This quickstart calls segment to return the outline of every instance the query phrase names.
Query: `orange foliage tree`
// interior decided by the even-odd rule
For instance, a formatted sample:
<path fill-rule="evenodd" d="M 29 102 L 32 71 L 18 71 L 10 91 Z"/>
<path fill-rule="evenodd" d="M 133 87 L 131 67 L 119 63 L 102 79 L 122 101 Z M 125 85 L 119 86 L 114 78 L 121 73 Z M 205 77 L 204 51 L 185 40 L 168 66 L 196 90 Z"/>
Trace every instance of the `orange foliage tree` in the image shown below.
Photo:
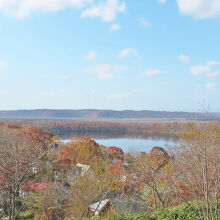
<path fill-rule="evenodd" d="M 53 134 L 38 128 L 27 127 L 10 126 L 3 124 L 0 127 L 0 191 L 5 198 L 4 203 L 4 207 L 6 212 L 8 212 L 10 220 L 14 220 L 26 203 L 16 208 L 16 203 L 21 200 L 25 199 L 22 196 L 21 189 L 28 185 L 29 181 L 39 177 L 43 168 L 46 164 L 45 161 L 47 153 L 47 146 L 49 146 Z M 26 195 L 25 201 L 28 197 Z"/>
<path fill-rule="evenodd" d="M 140 188 L 143 194 L 144 199 L 148 200 L 148 202 L 150 205 L 149 199 L 153 204 L 154 211 L 161 207 L 166 207 L 167 196 L 170 190 L 170 178 L 172 167 L 172 165 L 169 154 L 168 155 L 167 151 L 160 147 L 153 147 L 149 154 L 140 154 L 138 157 L 134 167 L 134 172 L 136 176 L 136 181 Z"/>
<path fill-rule="evenodd" d="M 174 167 L 173 190 L 175 191 L 178 198 L 178 202 L 180 203 L 184 201 L 197 200 L 199 205 L 206 207 L 202 209 L 202 215 L 207 219 L 212 219 L 213 213 L 214 213 L 216 219 L 219 219 L 218 212 L 218 200 L 220 197 L 220 153 L 219 149 L 220 143 L 220 128 L 219 124 L 214 122 L 204 123 L 202 125 L 190 123 L 187 131 L 183 133 L 183 142 L 181 146 L 175 148 L 174 155 Z"/>
<path fill-rule="evenodd" d="M 110 148 L 109 146 L 107 150 L 110 158 L 113 159 L 123 160 L 124 158 L 124 153 L 122 149 L 118 147 L 112 146 Z"/>

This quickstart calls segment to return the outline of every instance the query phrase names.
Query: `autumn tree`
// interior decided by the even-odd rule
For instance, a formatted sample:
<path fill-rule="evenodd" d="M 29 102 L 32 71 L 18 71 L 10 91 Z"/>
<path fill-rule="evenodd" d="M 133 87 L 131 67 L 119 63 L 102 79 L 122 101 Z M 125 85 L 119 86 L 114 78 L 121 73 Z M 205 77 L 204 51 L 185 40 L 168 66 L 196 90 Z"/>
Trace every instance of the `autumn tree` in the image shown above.
<path fill-rule="evenodd" d="M 4 206 L 5 208 L 5 212 L 9 214 L 9 220 L 15 220 L 19 212 L 24 208 L 26 200 L 28 199 L 28 194 L 24 192 L 22 194 L 22 189 L 25 189 L 31 180 L 37 179 L 40 175 L 42 170 L 46 165 L 45 161 L 47 153 L 47 148 L 53 135 L 52 134 L 41 129 L 29 127 L 9 126 L 3 124 L 0 128 L 0 191 L 3 196 L 4 194 L 5 200 Z M 22 204 L 19 206 L 15 205 L 22 201 Z"/>
<path fill-rule="evenodd" d="M 62 162 L 61 158 L 69 162 L 68 166 L 69 166 L 67 170 L 68 176 L 73 176 L 72 181 L 70 185 L 71 187 L 72 197 L 70 200 L 72 208 L 72 212 L 73 216 L 79 218 L 84 217 L 88 214 L 87 212 L 90 205 L 95 202 L 100 201 L 106 198 L 110 192 L 116 190 L 117 181 L 120 177 L 117 175 L 115 170 L 111 170 L 111 157 L 109 157 L 106 147 L 98 144 L 93 140 L 88 137 L 81 138 L 73 138 L 72 141 L 62 146 L 58 151 L 58 163 Z M 74 169 L 76 169 L 77 163 L 83 164 L 90 167 L 91 172 L 79 176 L 75 176 Z"/>
<path fill-rule="evenodd" d="M 110 146 L 112 147 L 108 147 L 107 151 L 110 158 L 112 159 L 123 160 L 124 158 L 124 153 L 122 149 L 114 146 Z"/>
<path fill-rule="evenodd" d="M 67 190 L 67 188 L 63 187 L 63 186 L 56 183 L 50 183 L 47 187 L 42 190 L 35 190 L 31 192 L 31 197 L 27 205 L 28 210 L 34 215 L 35 219 L 56 220 L 62 220 L 72 216 L 72 210 L 71 212 L 72 206 L 71 202 L 72 200 L 72 195 L 71 190 Z"/>
<path fill-rule="evenodd" d="M 50 166 L 49 179 L 50 187 L 44 191 L 40 191 L 35 193 L 32 204 L 36 204 L 35 214 L 38 216 L 44 215 L 48 219 L 62 219 L 73 216 L 79 218 L 87 216 L 89 207 L 92 203 L 106 199 L 110 192 L 116 190 L 117 184 L 120 178 L 117 174 L 116 171 L 111 169 L 112 162 L 107 153 L 107 148 L 98 144 L 90 138 L 85 137 L 83 138 L 74 138 L 68 143 L 58 143 L 58 147 L 50 153 Z M 89 168 L 89 172 L 82 172 L 81 168 L 79 164 L 88 168 Z"/>
<path fill-rule="evenodd" d="M 65 144 L 64 148 L 61 150 L 63 154 L 70 158 L 71 160 L 76 162 L 77 163 L 82 163 L 92 165 L 93 161 L 97 161 L 101 159 L 102 160 L 107 159 L 106 147 L 98 144 L 92 139 L 88 137 L 83 137 L 79 138 L 73 138 L 70 142 Z"/>
<path fill-rule="evenodd" d="M 208 123 L 204 123 L 199 125 L 193 123 L 189 124 L 188 130 L 183 133 L 183 142 L 181 146 L 175 149 L 175 156 L 174 163 L 175 171 L 174 182 L 173 186 L 176 193 L 179 199 L 179 202 L 184 201 L 197 200 L 200 207 L 202 207 L 202 211 L 198 208 L 198 211 L 201 211 L 201 216 L 204 216 L 205 219 L 219 219 L 218 212 L 218 199 L 220 196 L 220 153 L 219 149 L 220 143 L 220 128 L 219 123 L 213 122 Z"/>
<path fill-rule="evenodd" d="M 86 175 L 79 178 L 75 181 L 73 182 L 72 186 L 73 196 L 72 201 L 72 205 L 74 216 L 74 217 L 78 218 L 87 217 L 85 216 L 91 217 L 93 216 L 88 216 L 88 209 L 90 205 L 96 202 L 100 202 L 105 199 L 108 198 L 108 197 L 110 193 L 118 190 L 117 185 L 118 180 L 119 182 L 119 178 L 117 174 L 109 168 L 109 165 L 104 163 L 105 162 L 100 162 L 100 166 L 92 167 L 94 172 L 94 175 Z M 95 212 L 91 214 L 95 214 Z"/>
<path fill-rule="evenodd" d="M 166 205 L 167 197 L 170 190 L 170 176 L 172 173 L 172 163 L 169 155 L 166 150 L 160 147 L 153 147 L 149 154 L 138 154 L 134 168 L 134 174 L 136 177 L 136 182 L 139 186 L 140 191 L 144 194 L 143 198 L 148 202 L 149 209 L 152 203 L 153 205 L 153 209 L 156 210 L 161 207 L 165 207 Z"/>

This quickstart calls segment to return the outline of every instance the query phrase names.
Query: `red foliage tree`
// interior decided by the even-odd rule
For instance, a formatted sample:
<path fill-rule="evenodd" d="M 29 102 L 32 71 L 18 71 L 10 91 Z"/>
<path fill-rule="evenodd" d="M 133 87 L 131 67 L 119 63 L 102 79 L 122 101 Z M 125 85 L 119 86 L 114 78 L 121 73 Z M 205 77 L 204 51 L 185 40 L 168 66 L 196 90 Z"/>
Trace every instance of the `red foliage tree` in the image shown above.
<path fill-rule="evenodd" d="M 16 210 L 16 204 L 20 197 L 20 190 L 31 180 L 38 177 L 43 169 L 46 165 L 45 161 L 47 154 L 48 150 L 47 146 L 49 146 L 51 137 L 53 136 L 51 133 L 45 132 L 41 129 L 28 127 L 12 126 L 3 125 L 0 126 L 0 192 L 6 196 L 5 202 L 8 209 L 9 215 L 9 220 L 14 220 L 23 207 L 23 206 Z"/>
<path fill-rule="evenodd" d="M 122 149 L 114 146 L 110 146 L 112 147 L 108 147 L 107 152 L 108 150 L 108 154 L 111 159 L 115 159 L 122 160 L 124 159 L 124 153 Z"/>
<path fill-rule="evenodd" d="M 151 168 L 155 171 L 157 171 L 164 167 L 165 166 L 169 163 L 170 158 L 167 152 L 167 151 L 160 147 L 153 147 L 151 151 L 150 151 L 148 163 Z"/>

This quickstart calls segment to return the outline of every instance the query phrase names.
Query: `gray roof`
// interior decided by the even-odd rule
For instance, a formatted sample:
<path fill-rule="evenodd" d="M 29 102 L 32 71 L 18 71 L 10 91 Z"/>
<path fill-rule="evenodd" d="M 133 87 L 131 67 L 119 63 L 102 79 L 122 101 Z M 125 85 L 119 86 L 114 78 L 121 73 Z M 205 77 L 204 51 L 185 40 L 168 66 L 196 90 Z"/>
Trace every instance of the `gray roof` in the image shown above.
<path fill-rule="evenodd" d="M 84 164 L 77 163 L 76 166 L 76 167 L 81 168 L 81 172 L 80 175 L 83 176 L 90 170 L 91 166 Z"/>
<path fill-rule="evenodd" d="M 106 200 L 103 200 L 99 202 L 93 204 L 88 207 L 94 211 L 96 210 L 96 211 L 100 212 L 110 200 L 108 199 L 104 199 Z"/>

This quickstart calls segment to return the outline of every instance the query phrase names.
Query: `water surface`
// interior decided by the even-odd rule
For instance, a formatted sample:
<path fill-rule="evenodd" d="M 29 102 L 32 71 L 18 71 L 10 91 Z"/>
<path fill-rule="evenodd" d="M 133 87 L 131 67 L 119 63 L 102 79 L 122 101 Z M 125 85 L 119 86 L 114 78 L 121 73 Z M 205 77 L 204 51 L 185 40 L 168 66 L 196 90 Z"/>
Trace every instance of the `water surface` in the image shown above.
<path fill-rule="evenodd" d="M 149 139 L 130 138 L 111 138 L 107 139 L 95 139 L 96 142 L 103 145 L 107 146 L 116 146 L 122 148 L 124 152 L 137 152 L 135 151 L 142 152 L 149 152 L 153 147 L 157 146 L 167 149 L 174 146 L 178 145 L 178 142 L 172 140 L 158 139 L 153 139 L 147 138 Z"/>
<path fill-rule="evenodd" d="M 178 139 L 169 138 L 163 139 L 165 138 L 153 138 L 147 137 L 149 138 L 131 137 L 112 137 L 106 138 L 95 137 L 91 138 L 93 139 L 99 144 L 107 146 L 105 147 L 114 146 L 119 147 L 123 149 L 124 152 L 150 152 L 150 151 L 153 147 L 157 146 L 161 147 L 165 149 L 171 148 L 177 145 L 178 145 Z M 71 139 L 66 139 L 62 141 L 65 142 L 71 141 L 69 140 Z"/>

